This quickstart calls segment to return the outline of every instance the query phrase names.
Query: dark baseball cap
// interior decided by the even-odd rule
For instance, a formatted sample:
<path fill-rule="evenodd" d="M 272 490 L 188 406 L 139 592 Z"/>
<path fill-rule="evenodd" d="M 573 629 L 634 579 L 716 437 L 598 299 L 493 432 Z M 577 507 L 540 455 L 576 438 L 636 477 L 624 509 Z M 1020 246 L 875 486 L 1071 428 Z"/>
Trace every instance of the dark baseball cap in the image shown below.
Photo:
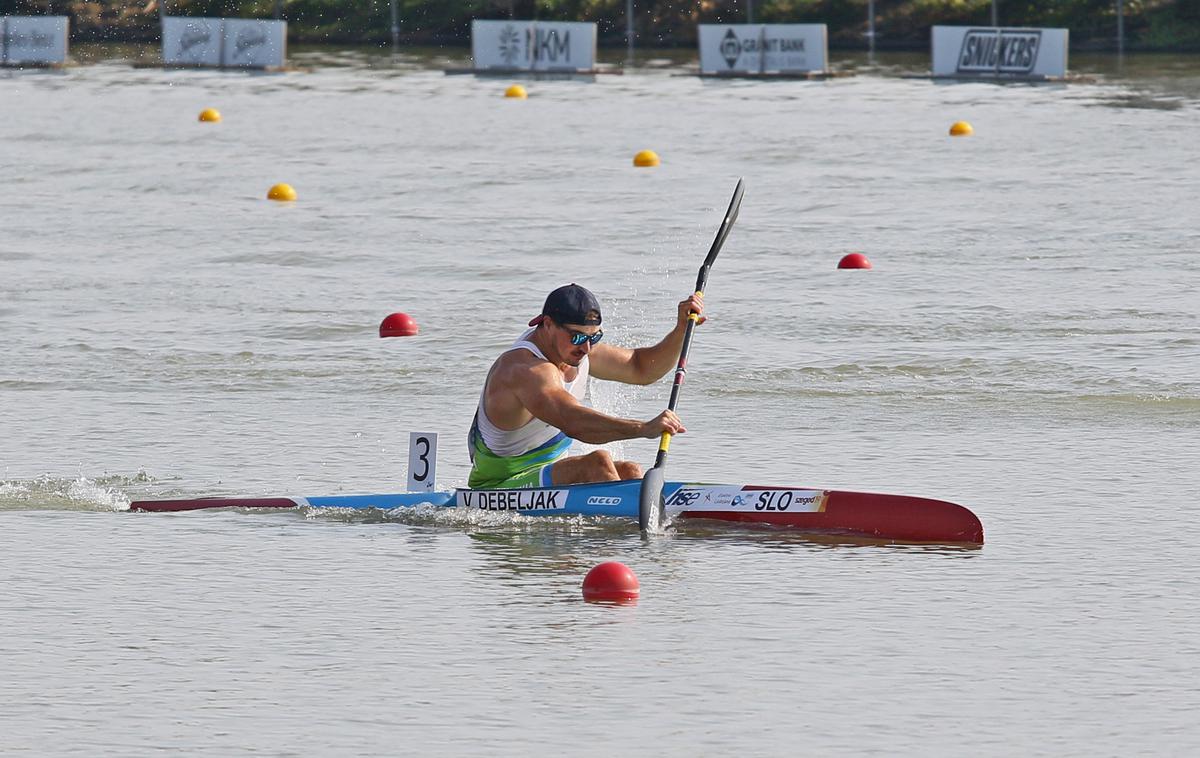
<path fill-rule="evenodd" d="M 558 324 L 599 325 L 602 321 L 600 305 L 596 297 L 587 289 L 574 283 L 555 289 L 548 295 L 540 315 L 530 321 L 529 326 L 535 326 L 541 323 L 548 316 Z"/>

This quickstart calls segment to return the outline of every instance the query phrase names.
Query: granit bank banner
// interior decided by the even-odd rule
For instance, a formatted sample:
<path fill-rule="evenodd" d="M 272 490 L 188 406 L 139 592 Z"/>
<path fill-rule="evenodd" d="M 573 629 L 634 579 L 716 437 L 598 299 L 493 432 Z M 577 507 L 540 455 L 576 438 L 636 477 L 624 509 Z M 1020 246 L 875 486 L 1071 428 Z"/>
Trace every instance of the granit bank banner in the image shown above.
<path fill-rule="evenodd" d="M 827 29 L 825 24 L 701 24 L 699 28 L 700 71 L 704 74 L 737 73 L 748 74 L 825 72 L 828 64 L 827 47 Z"/>

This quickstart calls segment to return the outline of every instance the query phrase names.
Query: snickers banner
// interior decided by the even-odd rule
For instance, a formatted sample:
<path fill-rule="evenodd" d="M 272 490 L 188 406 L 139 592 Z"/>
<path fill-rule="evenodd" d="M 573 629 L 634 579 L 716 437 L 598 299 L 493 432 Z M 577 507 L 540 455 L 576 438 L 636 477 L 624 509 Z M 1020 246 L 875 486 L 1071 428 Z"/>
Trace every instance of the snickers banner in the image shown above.
<path fill-rule="evenodd" d="M 776 74 L 826 72 L 828 63 L 827 46 L 827 27 L 823 24 L 700 24 L 699 29 L 700 70 L 702 74 Z"/>
<path fill-rule="evenodd" d="M 1066 76 L 1068 52 L 1068 30 L 1059 28 L 1019 28 L 932 26 L 932 73 L 935 77 L 1060 78 Z"/>
<path fill-rule="evenodd" d="M 597 31 L 595 23 L 577 22 L 474 20 L 472 24 L 472 54 L 475 70 L 504 70 L 566 72 L 592 72 L 595 68 Z"/>

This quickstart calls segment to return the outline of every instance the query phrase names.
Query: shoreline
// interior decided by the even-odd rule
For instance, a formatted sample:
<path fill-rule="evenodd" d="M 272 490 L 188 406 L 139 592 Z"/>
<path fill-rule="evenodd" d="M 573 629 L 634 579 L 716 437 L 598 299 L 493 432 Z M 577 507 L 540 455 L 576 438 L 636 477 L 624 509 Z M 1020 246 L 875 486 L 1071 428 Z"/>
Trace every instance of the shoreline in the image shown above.
<path fill-rule="evenodd" d="M 393 48 L 390 38 L 351 36 L 311 36 L 302 32 L 294 35 L 289 29 L 287 46 L 313 46 L 334 45 L 389 51 Z M 160 35 L 156 28 L 154 34 L 118 36 L 107 34 L 78 34 L 72 29 L 68 45 L 135 45 L 160 46 Z M 471 47 L 469 39 L 453 37 L 400 36 L 399 50 L 414 49 L 425 50 L 444 49 L 469 55 Z M 1131 44 L 1126 43 L 1123 53 L 1186 55 L 1200 55 L 1200 44 L 1174 47 Z M 921 41 L 878 41 L 874 50 L 879 53 L 929 53 L 930 39 Z M 1070 44 L 1068 48 L 1069 53 L 1118 55 L 1122 52 L 1115 43 L 1101 43 L 1090 41 Z M 697 51 L 696 41 L 682 42 L 675 44 L 635 45 L 635 51 L 642 53 L 650 51 L 671 52 Z M 867 53 L 871 49 L 864 43 L 857 44 L 830 39 L 828 46 L 829 51 Z M 597 49 L 611 52 L 626 50 L 625 41 L 600 38 L 597 42 Z"/>

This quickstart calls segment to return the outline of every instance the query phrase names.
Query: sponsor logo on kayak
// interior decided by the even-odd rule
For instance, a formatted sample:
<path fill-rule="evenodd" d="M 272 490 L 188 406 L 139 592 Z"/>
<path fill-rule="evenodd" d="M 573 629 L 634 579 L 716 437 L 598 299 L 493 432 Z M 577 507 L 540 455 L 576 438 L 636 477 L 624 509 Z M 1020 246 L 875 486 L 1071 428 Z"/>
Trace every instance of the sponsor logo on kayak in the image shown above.
<path fill-rule="evenodd" d="M 588 505 L 601 506 L 616 506 L 622 504 L 622 498 L 618 497 L 604 496 L 592 496 L 587 498 L 586 502 Z"/>
<path fill-rule="evenodd" d="M 493 511 L 524 511 L 563 510 L 566 506 L 568 490 L 525 489 L 514 490 L 460 490 L 455 497 L 457 506 Z"/>
<path fill-rule="evenodd" d="M 685 508 L 691 505 L 703 495 L 702 491 L 693 488 L 685 487 L 681 487 L 668 498 L 665 500 L 665 505 Z"/>
<path fill-rule="evenodd" d="M 1017 30 L 969 29 L 964 36 L 958 58 L 957 73 L 976 73 L 1028 74 L 1035 68 L 1041 44 L 1041 30 Z"/>
<path fill-rule="evenodd" d="M 745 511 L 782 512 L 786 511 L 815 512 L 822 511 L 825 495 L 822 491 L 807 490 L 742 488 L 730 486 L 683 486 L 664 501 L 668 507 L 683 511 Z"/>
<path fill-rule="evenodd" d="M 671 495 L 664 503 L 668 506 L 672 506 L 685 510 L 690 508 L 721 509 L 729 507 L 736 496 L 741 492 L 741 488 L 730 486 L 684 486 Z"/>
<path fill-rule="evenodd" d="M 731 502 L 733 508 L 745 507 L 760 511 L 776 511 L 780 512 L 789 510 L 809 512 L 813 512 L 821 510 L 824 498 L 823 493 L 798 490 L 745 490 Z"/>

